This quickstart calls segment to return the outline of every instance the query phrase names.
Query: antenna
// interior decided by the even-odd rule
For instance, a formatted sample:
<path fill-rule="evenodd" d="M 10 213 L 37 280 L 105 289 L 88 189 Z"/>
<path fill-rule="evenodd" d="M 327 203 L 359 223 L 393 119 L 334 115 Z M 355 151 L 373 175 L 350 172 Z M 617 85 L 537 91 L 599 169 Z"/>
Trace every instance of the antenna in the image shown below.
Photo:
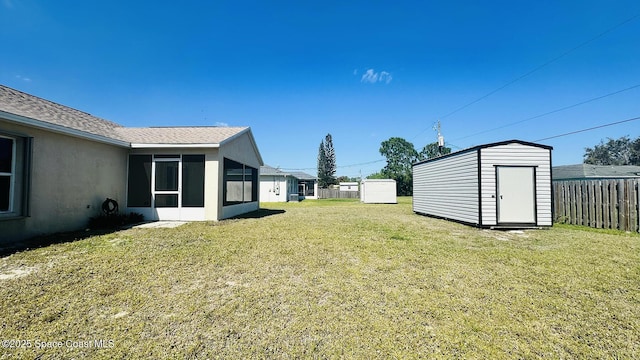
<path fill-rule="evenodd" d="M 441 133 L 441 123 L 439 119 L 438 121 L 435 129 L 437 132 L 437 136 L 438 152 L 438 156 L 441 156 L 442 154 L 443 148 L 445 143 L 444 142 L 444 138 L 442 134 Z"/>

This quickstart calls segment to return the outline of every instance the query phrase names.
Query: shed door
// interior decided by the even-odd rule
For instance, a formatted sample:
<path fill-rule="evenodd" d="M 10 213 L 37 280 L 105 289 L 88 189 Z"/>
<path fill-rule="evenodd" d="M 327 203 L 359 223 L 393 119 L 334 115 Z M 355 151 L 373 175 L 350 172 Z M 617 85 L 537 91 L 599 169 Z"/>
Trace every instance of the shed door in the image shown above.
<path fill-rule="evenodd" d="M 536 209 L 535 186 L 535 167 L 519 167 L 497 166 L 497 212 L 498 224 L 535 224 L 536 220 L 535 207 Z"/>

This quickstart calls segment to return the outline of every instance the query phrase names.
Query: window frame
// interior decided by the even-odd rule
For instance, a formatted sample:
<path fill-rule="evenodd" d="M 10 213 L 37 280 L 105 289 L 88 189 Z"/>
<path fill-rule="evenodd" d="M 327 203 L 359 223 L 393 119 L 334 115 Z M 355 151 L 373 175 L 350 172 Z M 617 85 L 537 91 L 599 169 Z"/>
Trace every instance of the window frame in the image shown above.
<path fill-rule="evenodd" d="M 0 176 L 9 177 L 9 200 L 8 209 L 0 211 L 0 220 L 7 220 L 26 217 L 30 217 L 31 176 L 32 172 L 33 138 L 23 134 L 0 130 L 0 138 L 8 139 L 12 141 L 11 167 L 10 172 L 2 172 Z"/>
<path fill-rule="evenodd" d="M 167 154 L 130 153 L 128 158 L 127 191 L 127 207 L 136 208 L 204 208 L 205 197 L 206 155 L 201 153 Z M 176 176 L 176 181 L 173 187 L 169 188 L 158 187 L 159 180 L 157 167 L 159 163 L 169 163 L 177 161 Z M 134 163 L 142 167 L 137 168 L 136 174 L 142 175 L 144 170 L 145 178 L 140 183 L 141 187 L 136 188 L 136 192 L 132 194 L 132 186 L 136 180 L 132 176 L 132 160 L 135 156 L 140 160 Z M 158 196 L 167 198 L 176 196 L 177 205 L 156 201 Z M 197 179 L 185 182 L 187 178 L 195 175 Z M 185 192 L 190 192 L 190 196 L 184 197 Z M 141 201 L 131 204 L 133 199 Z M 193 167 L 197 162 L 197 169 Z"/>
<path fill-rule="evenodd" d="M 228 158 L 223 158 L 223 206 L 227 206 L 234 205 L 258 202 L 258 169 Z M 241 200 L 228 200 L 229 184 L 232 177 L 237 177 L 237 174 L 228 174 L 229 170 L 238 170 L 242 177 L 240 187 L 242 196 Z M 250 185 L 250 190 L 247 190 L 247 185 Z"/>

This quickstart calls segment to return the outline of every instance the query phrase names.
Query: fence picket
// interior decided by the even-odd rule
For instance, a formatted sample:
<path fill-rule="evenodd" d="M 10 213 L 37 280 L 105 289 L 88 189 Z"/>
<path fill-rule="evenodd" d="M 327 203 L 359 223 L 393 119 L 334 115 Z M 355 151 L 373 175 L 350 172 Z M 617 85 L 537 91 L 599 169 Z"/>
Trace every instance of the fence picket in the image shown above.
<path fill-rule="evenodd" d="M 338 199 L 342 198 L 347 199 L 360 199 L 360 191 L 341 191 L 338 189 L 324 189 L 320 188 L 322 189 L 318 189 L 318 199 L 334 199 L 338 198 Z"/>
<path fill-rule="evenodd" d="M 602 185 L 602 181 L 594 182 L 593 186 L 595 194 L 594 209 L 596 213 L 595 216 L 595 228 L 603 228 L 603 206 L 602 191 L 603 187 Z"/>
<path fill-rule="evenodd" d="M 577 225 L 581 225 L 599 228 L 608 228 L 629 231 L 640 231 L 640 179 L 606 179 L 602 180 L 559 181 L 553 182 L 555 220 Z"/>

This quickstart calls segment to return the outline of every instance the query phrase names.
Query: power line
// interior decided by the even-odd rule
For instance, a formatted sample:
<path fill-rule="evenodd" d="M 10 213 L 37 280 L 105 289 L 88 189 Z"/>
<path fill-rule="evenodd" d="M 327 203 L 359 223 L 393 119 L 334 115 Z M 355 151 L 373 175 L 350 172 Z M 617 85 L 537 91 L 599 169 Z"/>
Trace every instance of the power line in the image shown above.
<path fill-rule="evenodd" d="M 347 165 L 337 166 L 335 167 L 338 168 L 346 168 L 359 166 L 368 165 L 384 161 L 386 161 L 386 159 L 381 159 L 379 160 Z M 316 167 L 311 167 L 307 168 L 283 168 L 279 170 L 292 171 L 300 171 L 311 170 L 315 170 L 318 168 Z"/>
<path fill-rule="evenodd" d="M 535 142 L 539 142 L 543 141 L 560 137 L 562 137 L 579 133 L 593 130 L 619 124 L 633 121 L 640 120 L 640 117 L 637 117 L 624 120 L 609 123 L 589 128 L 574 131 L 557 135 L 552 136 L 536 140 L 533 141 Z"/>
<path fill-rule="evenodd" d="M 526 77 L 555 62 L 573 52 L 613 31 L 627 23 L 632 21 L 639 17 L 640 17 L 640 14 L 636 14 L 611 28 L 580 44 L 552 59 L 516 78 L 512 80 L 492 91 L 469 103 L 439 118 L 444 119 L 488 97 L 501 90 Z"/>
<path fill-rule="evenodd" d="M 439 117 L 439 119 L 444 119 L 470 106 L 483 100 L 518 81 L 530 75 L 555 62 L 575 51 L 606 35 L 624 25 L 640 17 L 640 12 L 629 18 L 582 43 L 568 50 L 556 57 L 519 76 L 503 85 L 476 99 L 460 107 L 459 107 L 443 116 Z M 414 138 L 419 136 L 428 129 L 422 129 Z"/>
<path fill-rule="evenodd" d="M 490 132 L 508 127 L 532 120 L 552 114 L 573 108 L 582 105 L 605 98 L 611 96 L 627 91 L 640 87 L 640 84 L 638 84 L 633 86 L 620 90 L 604 95 L 587 100 L 571 105 L 567 106 L 525 119 L 500 126 L 490 129 L 479 132 L 459 138 L 453 140 L 460 140 Z"/>

